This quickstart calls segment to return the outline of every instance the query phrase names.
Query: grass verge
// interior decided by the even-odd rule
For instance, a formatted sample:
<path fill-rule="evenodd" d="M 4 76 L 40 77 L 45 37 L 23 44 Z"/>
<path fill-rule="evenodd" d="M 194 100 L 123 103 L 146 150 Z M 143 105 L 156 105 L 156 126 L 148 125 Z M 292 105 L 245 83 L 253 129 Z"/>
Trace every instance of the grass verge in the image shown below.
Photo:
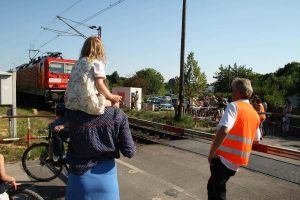
<path fill-rule="evenodd" d="M 6 138 L 10 138 L 10 134 L 9 121 L 7 118 L 2 118 L 0 121 L 0 134 L 1 144 L 0 142 L 1 148 L 0 153 L 4 155 L 6 162 L 12 162 L 21 161 L 21 157 L 24 151 L 27 147 L 27 142 L 24 140 L 20 140 L 12 142 L 2 142 L 2 139 Z M 48 125 L 53 119 L 53 117 L 42 118 L 38 118 L 30 118 L 30 126 L 31 136 L 45 136 L 47 133 L 47 129 Z M 28 118 L 17 118 L 17 137 L 22 138 L 27 136 L 28 130 Z M 17 115 L 35 115 L 32 109 L 21 108 L 17 108 Z M 0 116 L 6 116 L 7 110 L 10 108 L 6 106 L 0 106 Z M 37 115 L 53 115 L 53 113 L 46 111 L 39 111 Z M 36 140 L 31 142 L 37 142 Z"/>
<path fill-rule="evenodd" d="M 141 111 L 126 109 L 124 109 L 124 112 L 130 117 L 135 117 L 141 119 L 152 121 L 179 127 L 198 130 L 207 132 L 211 133 L 215 132 L 215 125 L 208 121 L 195 121 L 190 114 L 186 114 L 180 119 L 182 120 L 176 120 L 175 117 L 174 111 Z"/>

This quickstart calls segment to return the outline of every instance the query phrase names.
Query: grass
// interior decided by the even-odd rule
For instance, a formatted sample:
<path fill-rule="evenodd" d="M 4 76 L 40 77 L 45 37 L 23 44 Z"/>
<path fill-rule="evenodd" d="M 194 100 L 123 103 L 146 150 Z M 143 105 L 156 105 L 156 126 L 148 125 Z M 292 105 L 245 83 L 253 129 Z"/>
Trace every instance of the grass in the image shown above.
<path fill-rule="evenodd" d="M 1 148 L 0 153 L 5 156 L 6 161 L 11 162 L 20 161 L 23 153 L 27 146 L 26 141 L 22 140 L 17 141 L 1 143 Z M 48 124 L 53 120 L 53 117 L 48 118 L 33 117 L 35 118 L 30 118 L 30 124 L 31 136 L 37 136 L 46 135 L 47 131 Z M 26 137 L 28 132 L 28 118 L 17 118 L 17 137 Z M 6 138 L 10 138 L 9 127 L 9 120 L 5 118 L 0 120 L 0 139 Z M 34 115 L 33 109 L 17 108 L 17 115 Z M 6 116 L 6 111 L 10 108 L 3 105 L 0 109 L 0 116 Z M 53 115 L 53 113 L 45 111 L 39 111 L 38 115 Z"/>
<path fill-rule="evenodd" d="M 135 117 L 141 119 L 162 123 L 170 125 L 184 128 L 193 129 L 199 130 L 212 133 L 215 131 L 215 125 L 212 124 L 208 121 L 195 121 L 190 114 L 186 114 L 180 119 L 182 120 L 176 120 L 175 117 L 174 111 L 140 111 L 127 109 L 123 109 L 129 117 Z"/>

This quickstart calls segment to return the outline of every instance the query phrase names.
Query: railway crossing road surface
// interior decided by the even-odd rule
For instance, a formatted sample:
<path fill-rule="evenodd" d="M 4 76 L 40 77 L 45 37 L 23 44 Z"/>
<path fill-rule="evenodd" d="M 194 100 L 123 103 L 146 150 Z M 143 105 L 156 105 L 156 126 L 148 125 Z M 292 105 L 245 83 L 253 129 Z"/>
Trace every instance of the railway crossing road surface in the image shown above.
<path fill-rule="evenodd" d="M 121 200 L 201 200 L 207 199 L 206 185 L 209 177 L 209 167 L 206 156 L 166 146 L 152 144 L 150 145 L 138 144 L 137 153 L 133 159 L 122 158 L 117 160 L 118 168 L 120 194 Z M 254 200 L 274 199 L 287 200 L 299 199 L 300 193 L 300 185 L 298 184 L 243 168 L 241 168 L 237 174 L 228 181 L 227 188 L 227 199 Z M 46 199 L 64 199 L 64 193 L 66 182 L 66 177 L 62 176 L 50 182 L 34 182 L 34 189 Z M 21 168 L 21 163 L 15 164 L 6 164 L 7 172 L 16 177 L 18 181 L 30 181 Z"/>

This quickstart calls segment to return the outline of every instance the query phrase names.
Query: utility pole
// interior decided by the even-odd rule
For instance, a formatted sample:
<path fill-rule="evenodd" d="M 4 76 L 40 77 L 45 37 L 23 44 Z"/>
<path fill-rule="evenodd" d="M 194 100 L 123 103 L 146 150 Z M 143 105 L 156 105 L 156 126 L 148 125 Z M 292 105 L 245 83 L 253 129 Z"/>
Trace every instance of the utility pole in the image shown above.
<path fill-rule="evenodd" d="M 17 111 L 16 96 L 16 71 L 15 67 L 12 71 L 12 116 L 16 116 L 17 115 Z M 18 119 L 14 118 L 12 120 L 12 137 L 15 138 L 17 137 L 17 120 Z"/>
<path fill-rule="evenodd" d="M 231 92 L 231 88 L 230 75 L 230 70 L 231 66 L 229 64 L 228 71 L 228 98 Z"/>
<path fill-rule="evenodd" d="M 179 120 L 180 120 L 183 112 L 184 94 L 183 95 L 184 89 L 184 65 L 185 47 L 185 33 L 186 15 L 186 0 L 183 0 L 182 17 L 182 21 L 181 40 L 181 45 L 180 64 L 180 71 L 179 90 L 179 101 L 178 110 L 176 118 Z"/>

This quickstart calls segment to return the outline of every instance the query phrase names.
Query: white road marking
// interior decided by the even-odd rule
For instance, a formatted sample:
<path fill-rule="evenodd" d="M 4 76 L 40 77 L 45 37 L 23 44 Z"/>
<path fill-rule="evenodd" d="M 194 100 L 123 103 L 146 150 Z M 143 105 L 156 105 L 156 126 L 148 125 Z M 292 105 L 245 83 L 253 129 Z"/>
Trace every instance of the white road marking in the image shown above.
<path fill-rule="evenodd" d="M 116 161 L 117 163 L 125 166 L 131 169 L 130 171 L 129 169 L 129 173 L 141 173 L 143 175 L 147 176 L 149 178 L 153 179 L 158 182 L 167 186 L 191 198 L 197 200 L 201 200 L 195 195 L 191 194 L 184 191 L 184 189 L 165 180 L 161 178 L 151 174 L 130 164 L 118 159 L 116 159 Z"/>

